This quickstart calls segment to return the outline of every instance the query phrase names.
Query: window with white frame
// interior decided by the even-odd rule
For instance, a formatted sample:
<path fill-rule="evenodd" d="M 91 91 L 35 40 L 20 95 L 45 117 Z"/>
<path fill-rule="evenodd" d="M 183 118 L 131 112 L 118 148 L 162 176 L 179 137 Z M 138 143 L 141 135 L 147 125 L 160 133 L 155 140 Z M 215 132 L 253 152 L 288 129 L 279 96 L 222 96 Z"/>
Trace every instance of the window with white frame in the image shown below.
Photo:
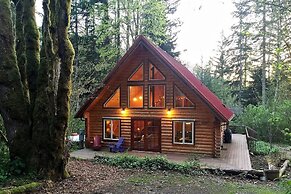
<path fill-rule="evenodd" d="M 173 142 L 176 144 L 194 144 L 194 127 L 195 129 L 194 121 L 192 120 L 186 121 L 187 120 L 183 121 L 173 121 Z"/>
<path fill-rule="evenodd" d="M 103 136 L 105 140 L 118 140 L 120 136 L 120 119 L 112 118 L 107 118 L 103 119 Z"/>

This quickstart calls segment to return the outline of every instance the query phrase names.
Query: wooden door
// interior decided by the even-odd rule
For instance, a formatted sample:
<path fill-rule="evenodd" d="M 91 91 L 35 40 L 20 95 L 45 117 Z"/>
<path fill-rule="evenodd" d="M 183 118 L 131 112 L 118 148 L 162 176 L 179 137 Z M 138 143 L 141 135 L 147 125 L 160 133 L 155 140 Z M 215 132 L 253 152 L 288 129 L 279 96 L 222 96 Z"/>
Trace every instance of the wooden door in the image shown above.
<path fill-rule="evenodd" d="M 160 119 L 132 119 L 132 131 L 131 135 L 132 137 L 131 146 L 133 150 L 150 151 L 160 152 L 161 146 L 161 124 Z"/>

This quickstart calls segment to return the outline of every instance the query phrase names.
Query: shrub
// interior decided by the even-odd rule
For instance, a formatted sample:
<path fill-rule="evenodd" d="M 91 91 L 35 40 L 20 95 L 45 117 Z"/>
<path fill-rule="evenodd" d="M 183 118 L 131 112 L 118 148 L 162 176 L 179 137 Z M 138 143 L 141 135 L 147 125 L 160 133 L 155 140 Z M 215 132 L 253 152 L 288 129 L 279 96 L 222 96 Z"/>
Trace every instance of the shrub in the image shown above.
<path fill-rule="evenodd" d="M 6 145 L 2 142 L 0 140 L 0 182 L 3 182 L 6 178 L 7 180 L 8 175 L 8 171 L 9 157 L 8 149 Z"/>
<path fill-rule="evenodd" d="M 183 173 L 190 174 L 197 173 L 199 170 L 200 165 L 198 161 L 194 161 L 181 163 L 180 164 L 168 161 L 166 158 L 160 156 L 154 157 L 147 157 L 141 158 L 136 156 L 125 154 L 124 155 L 120 155 L 112 157 L 106 156 L 95 156 L 95 162 L 109 165 L 124 168 L 139 168 L 149 170 L 171 170 Z"/>
<path fill-rule="evenodd" d="M 253 146 L 251 151 L 255 154 L 258 155 L 267 155 L 272 153 L 276 153 L 280 150 L 279 149 L 278 147 L 273 145 L 271 147 L 270 143 L 269 143 L 262 141 L 256 141 L 255 144 L 255 146 Z"/>
<path fill-rule="evenodd" d="M 242 114 L 235 118 L 234 124 L 239 125 L 245 125 L 250 127 L 254 129 L 258 132 L 258 140 L 277 142 L 278 143 L 291 143 L 291 138 L 290 132 L 288 128 L 291 124 L 291 100 L 285 100 L 276 104 L 272 104 L 266 107 L 261 105 L 256 106 L 252 105 L 247 106 Z"/>

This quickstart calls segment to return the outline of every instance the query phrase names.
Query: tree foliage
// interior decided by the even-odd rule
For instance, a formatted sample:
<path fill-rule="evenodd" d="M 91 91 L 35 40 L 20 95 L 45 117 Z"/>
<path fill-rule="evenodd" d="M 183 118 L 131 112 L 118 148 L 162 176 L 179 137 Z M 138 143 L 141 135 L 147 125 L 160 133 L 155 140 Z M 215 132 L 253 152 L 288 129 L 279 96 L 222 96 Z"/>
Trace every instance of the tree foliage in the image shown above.
<path fill-rule="evenodd" d="M 150 39 L 173 56 L 178 56 L 180 53 L 175 51 L 177 29 L 180 25 L 180 20 L 171 17 L 176 11 L 179 0 L 147 0 L 143 1 L 133 0 L 109 0 L 81 1 L 73 0 L 70 31 L 72 42 L 76 51 L 76 56 L 74 66 L 73 84 L 75 89 L 72 97 L 73 107 L 73 112 L 79 109 L 80 106 L 97 87 L 102 87 L 101 83 L 104 78 L 133 42 L 138 35 L 144 35 Z"/>

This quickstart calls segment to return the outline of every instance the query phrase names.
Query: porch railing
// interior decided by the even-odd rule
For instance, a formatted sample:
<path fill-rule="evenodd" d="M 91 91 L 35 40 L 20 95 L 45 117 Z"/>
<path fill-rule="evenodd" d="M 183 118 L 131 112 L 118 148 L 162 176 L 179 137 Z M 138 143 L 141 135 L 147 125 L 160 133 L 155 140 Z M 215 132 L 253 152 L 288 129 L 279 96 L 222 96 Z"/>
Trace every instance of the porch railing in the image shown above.
<path fill-rule="evenodd" d="M 257 133 L 256 130 L 255 130 L 248 126 L 244 125 L 231 125 L 229 126 L 234 132 L 238 132 L 245 133 L 246 135 L 248 147 L 249 150 L 255 150 L 256 146 L 257 137 Z"/>

